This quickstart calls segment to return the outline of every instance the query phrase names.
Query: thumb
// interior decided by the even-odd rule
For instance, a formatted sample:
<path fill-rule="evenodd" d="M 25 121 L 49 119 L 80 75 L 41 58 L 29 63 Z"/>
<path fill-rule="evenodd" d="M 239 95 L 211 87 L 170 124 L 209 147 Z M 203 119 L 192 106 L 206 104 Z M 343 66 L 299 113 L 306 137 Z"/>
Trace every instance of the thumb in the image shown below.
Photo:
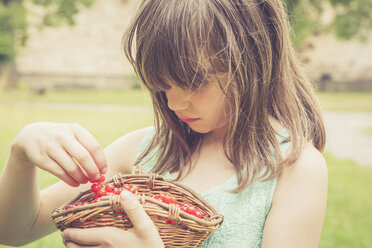
<path fill-rule="evenodd" d="M 122 207 L 128 216 L 128 217 L 131 221 L 135 229 L 137 229 L 140 233 L 143 232 L 151 230 L 151 231 L 155 231 L 156 229 L 155 225 L 151 219 L 147 214 L 140 203 L 137 199 L 133 194 L 126 190 L 123 190 L 120 195 L 120 202 Z"/>

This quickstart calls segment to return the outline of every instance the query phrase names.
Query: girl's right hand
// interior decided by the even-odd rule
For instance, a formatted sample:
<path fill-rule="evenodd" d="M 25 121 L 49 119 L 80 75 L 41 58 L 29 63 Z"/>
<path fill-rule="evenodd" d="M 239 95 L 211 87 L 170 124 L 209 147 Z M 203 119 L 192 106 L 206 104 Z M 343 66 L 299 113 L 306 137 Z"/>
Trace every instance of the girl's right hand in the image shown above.
<path fill-rule="evenodd" d="M 16 157 L 19 162 L 24 164 L 33 165 L 47 171 L 56 176 L 66 183 L 74 187 L 87 183 L 89 179 L 93 180 L 97 180 L 101 174 L 106 173 L 107 166 L 103 150 L 97 140 L 85 129 L 77 124 L 61 124 L 44 122 L 30 124 L 23 128 L 13 141 L 11 155 Z"/>

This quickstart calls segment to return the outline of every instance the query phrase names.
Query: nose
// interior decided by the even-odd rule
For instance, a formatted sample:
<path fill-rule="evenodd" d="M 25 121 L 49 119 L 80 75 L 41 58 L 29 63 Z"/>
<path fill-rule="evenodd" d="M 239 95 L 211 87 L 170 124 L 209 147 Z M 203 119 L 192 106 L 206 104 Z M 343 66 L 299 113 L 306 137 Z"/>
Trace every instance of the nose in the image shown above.
<path fill-rule="evenodd" d="M 187 109 L 190 103 L 188 97 L 189 94 L 182 89 L 181 88 L 172 86 L 171 88 L 165 91 L 165 94 L 167 99 L 167 103 L 169 108 L 174 111 L 178 111 Z"/>

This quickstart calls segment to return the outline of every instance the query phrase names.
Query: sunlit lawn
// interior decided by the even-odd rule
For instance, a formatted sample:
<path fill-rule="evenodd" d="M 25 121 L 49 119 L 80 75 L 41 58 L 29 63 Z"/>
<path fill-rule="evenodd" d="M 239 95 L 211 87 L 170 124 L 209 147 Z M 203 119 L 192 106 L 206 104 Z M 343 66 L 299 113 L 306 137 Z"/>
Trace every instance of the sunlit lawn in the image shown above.
<path fill-rule="evenodd" d="M 37 94 L 28 90 L 0 92 L 0 103 L 9 102 L 28 102 L 55 103 L 63 102 L 74 103 L 95 103 L 114 104 L 137 105 L 149 105 L 151 101 L 147 93 L 140 90 L 86 90 L 74 89 L 76 90 L 66 89 L 68 90 L 52 91 L 53 90 L 48 91 L 44 94 Z M 322 108 L 327 111 L 372 111 L 372 92 L 321 92 L 316 94 L 320 101 Z"/>
<path fill-rule="evenodd" d="M 353 247 L 364 248 L 372 247 L 372 237 L 371 233 L 372 225 L 372 202 L 371 198 L 372 192 L 372 169 L 358 165 L 352 161 L 338 159 L 327 153 L 324 155 L 327 161 L 329 178 L 328 201 L 326 217 L 321 240 L 320 247 L 355 248 Z"/>
<path fill-rule="evenodd" d="M 372 126 L 366 128 L 366 132 L 371 135 L 372 135 Z"/>
<path fill-rule="evenodd" d="M 37 93 L 37 92 L 25 89 L 19 90 L 10 90 L 2 92 L 0 90 L 0 103 L 23 102 L 55 103 L 88 103 L 93 104 L 95 103 L 133 105 L 150 105 L 150 99 L 147 93 L 143 90 L 105 90 L 83 89 L 65 89 L 56 91 L 54 90 L 47 90 L 43 93 Z"/>
<path fill-rule="evenodd" d="M 8 155 L 11 142 L 14 137 L 22 127 L 31 122 L 40 121 L 77 122 L 85 127 L 105 146 L 123 134 L 142 127 L 152 125 L 152 115 L 148 95 L 140 91 L 73 91 L 69 90 L 60 92 L 47 92 L 43 95 L 37 95 L 26 92 L 7 92 L 0 95 L 0 170 L 4 164 Z M 340 160 L 325 152 L 329 173 L 329 188 L 327 213 L 322 235 L 320 247 L 324 248 L 337 247 L 343 248 L 356 247 L 372 247 L 372 236 L 370 232 L 372 225 L 372 203 L 371 199 L 372 187 L 372 170 L 368 168 L 359 166 L 352 161 Z M 353 100 L 354 110 L 367 111 L 372 111 L 372 107 L 366 99 L 372 96 L 371 94 L 335 96 L 321 93 L 320 98 L 323 107 L 327 110 L 341 110 L 332 105 L 334 99 L 345 101 L 343 110 L 349 110 L 349 98 Z M 94 104 L 92 108 L 83 108 L 79 105 L 69 105 L 65 108 L 61 106 L 55 107 L 52 103 L 63 102 L 72 103 L 141 105 L 149 108 L 114 108 L 110 109 L 110 105 L 105 106 L 109 108 L 99 109 Z M 60 233 L 56 232 L 50 236 L 23 247 L 32 248 L 38 248 L 63 247 L 60 238 Z M 40 187 L 45 187 L 55 182 L 56 178 L 40 171 Z M 44 103 L 33 106 L 35 102 Z"/>
<path fill-rule="evenodd" d="M 322 92 L 317 94 L 323 109 L 329 111 L 359 111 L 364 112 L 362 111 L 371 112 L 372 110 L 372 92 Z"/>

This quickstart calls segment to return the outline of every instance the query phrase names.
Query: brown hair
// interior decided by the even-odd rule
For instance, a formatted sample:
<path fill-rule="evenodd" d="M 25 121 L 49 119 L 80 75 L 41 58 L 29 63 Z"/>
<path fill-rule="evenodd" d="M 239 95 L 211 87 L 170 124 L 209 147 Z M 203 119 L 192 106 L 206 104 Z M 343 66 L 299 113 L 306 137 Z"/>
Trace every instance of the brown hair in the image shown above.
<path fill-rule="evenodd" d="M 283 168 L 292 164 L 298 159 L 305 145 L 309 141 L 322 152 L 325 142 L 325 131 L 319 106 L 311 84 L 305 76 L 296 60 L 289 33 L 287 16 L 280 0 L 152 0 L 141 2 L 134 20 L 124 36 L 125 53 L 132 64 L 140 80 L 150 91 L 154 107 L 156 132 L 145 152 L 137 161 L 137 165 L 152 151 L 156 151 L 159 157 L 153 171 L 157 173 L 168 171 L 181 171 L 178 179 L 188 171 L 192 155 L 201 144 L 202 135 L 192 131 L 168 108 L 164 90 L 169 88 L 167 82 L 171 81 L 180 87 L 196 89 L 203 86 L 211 73 L 222 72 L 227 75 L 228 82 L 224 92 L 228 100 L 230 117 L 228 121 L 229 129 L 224 141 L 225 154 L 236 168 L 239 185 L 235 193 L 245 188 L 255 179 L 259 172 L 265 171 L 258 180 L 269 180 L 279 175 Z M 275 131 L 268 120 L 270 115 L 279 121 L 288 131 L 292 145 L 289 155 L 284 160 L 280 151 Z"/>

